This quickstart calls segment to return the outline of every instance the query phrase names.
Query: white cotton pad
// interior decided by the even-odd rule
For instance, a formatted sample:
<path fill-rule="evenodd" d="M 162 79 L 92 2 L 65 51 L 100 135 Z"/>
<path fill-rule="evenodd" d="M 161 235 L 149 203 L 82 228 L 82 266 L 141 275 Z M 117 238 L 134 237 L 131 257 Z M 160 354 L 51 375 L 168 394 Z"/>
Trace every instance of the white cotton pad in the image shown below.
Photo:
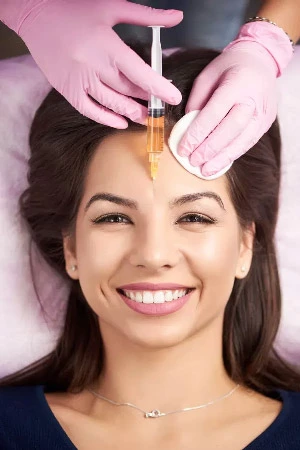
<path fill-rule="evenodd" d="M 188 171 L 192 174 L 196 176 L 205 180 L 212 180 L 217 178 L 223 175 L 229 170 L 232 165 L 232 163 L 217 173 L 213 175 L 206 177 L 202 175 L 199 167 L 195 167 L 190 164 L 188 157 L 178 155 L 177 150 L 179 144 L 188 127 L 193 121 L 196 117 L 200 111 L 199 110 L 195 110 L 188 113 L 184 116 L 176 123 L 171 132 L 168 142 L 169 147 L 172 153 L 179 163 Z"/>

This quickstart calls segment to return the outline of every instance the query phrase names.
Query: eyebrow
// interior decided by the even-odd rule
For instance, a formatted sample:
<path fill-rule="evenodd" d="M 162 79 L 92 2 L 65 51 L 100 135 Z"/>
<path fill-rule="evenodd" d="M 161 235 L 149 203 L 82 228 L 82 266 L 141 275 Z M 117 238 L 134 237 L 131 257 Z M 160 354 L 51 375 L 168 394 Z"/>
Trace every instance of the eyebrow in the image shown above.
<path fill-rule="evenodd" d="M 214 192 L 210 191 L 204 191 L 206 192 L 202 192 L 189 194 L 175 198 L 170 204 L 171 207 L 177 206 L 181 206 L 182 205 L 189 202 L 193 202 L 197 200 L 201 200 L 203 198 L 209 198 L 215 200 L 224 211 L 226 211 L 222 200 L 220 196 Z"/>
<path fill-rule="evenodd" d="M 138 208 L 138 203 L 133 200 L 109 193 L 104 192 L 102 193 L 98 193 L 92 196 L 88 202 L 85 207 L 85 213 L 93 203 L 97 201 L 105 201 L 113 203 L 118 205 L 128 207 L 137 210 Z M 173 200 L 169 203 L 170 207 L 180 206 L 186 203 L 193 202 L 197 200 L 201 200 L 203 198 L 209 198 L 215 200 L 222 209 L 226 212 L 224 205 L 220 196 L 214 192 L 209 191 L 203 192 L 188 194 L 178 197 Z"/>
<path fill-rule="evenodd" d="M 102 193 L 98 193 L 92 196 L 85 207 L 85 213 L 91 205 L 95 202 L 100 200 L 110 202 L 119 205 L 131 208 L 132 209 L 138 209 L 138 205 L 136 201 L 129 199 L 116 195 L 109 193 L 104 192 Z"/>

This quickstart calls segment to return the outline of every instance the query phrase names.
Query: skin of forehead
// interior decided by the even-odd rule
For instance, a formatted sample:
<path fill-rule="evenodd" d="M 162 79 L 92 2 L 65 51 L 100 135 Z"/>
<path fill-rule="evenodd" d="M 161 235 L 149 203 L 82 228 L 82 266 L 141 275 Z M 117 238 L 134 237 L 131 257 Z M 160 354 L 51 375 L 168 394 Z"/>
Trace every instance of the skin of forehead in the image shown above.
<path fill-rule="evenodd" d="M 143 197 L 143 202 L 159 202 L 169 196 L 169 199 L 192 192 L 213 191 L 219 194 L 224 204 L 228 203 L 227 180 L 225 175 L 215 180 L 205 181 L 191 174 L 181 166 L 172 154 L 166 140 L 163 151 L 160 156 L 159 168 L 157 177 L 154 182 L 150 176 L 150 165 L 146 149 L 147 139 L 147 132 L 124 132 L 105 138 L 98 147 L 92 159 L 85 181 L 85 194 L 94 195 L 98 187 L 103 190 L 124 196 L 124 184 L 126 184 L 126 191 L 136 197 Z M 86 201 L 90 199 L 84 196 Z"/>

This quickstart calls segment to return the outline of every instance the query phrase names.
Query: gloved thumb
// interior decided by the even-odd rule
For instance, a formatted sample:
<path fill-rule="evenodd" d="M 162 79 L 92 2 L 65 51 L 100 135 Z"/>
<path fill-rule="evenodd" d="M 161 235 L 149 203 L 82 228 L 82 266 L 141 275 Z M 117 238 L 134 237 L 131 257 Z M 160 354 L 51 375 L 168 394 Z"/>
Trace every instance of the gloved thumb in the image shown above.
<path fill-rule="evenodd" d="M 158 9 L 138 4 L 131 3 L 126 1 L 127 2 L 122 3 L 122 8 L 120 8 L 120 12 L 117 23 L 128 23 L 128 24 L 144 26 L 159 25 L 167 27 L 172 27 L 178 24 L 182 21 L 183 17 L 183 11 L 168 9 L 169 10 Z"/>

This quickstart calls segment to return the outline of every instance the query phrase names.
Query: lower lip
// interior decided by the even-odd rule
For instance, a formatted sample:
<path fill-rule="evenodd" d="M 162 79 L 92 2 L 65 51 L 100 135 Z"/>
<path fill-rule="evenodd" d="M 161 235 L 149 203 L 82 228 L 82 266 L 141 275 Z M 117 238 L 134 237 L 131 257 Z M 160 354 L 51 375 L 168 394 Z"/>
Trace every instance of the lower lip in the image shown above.
<path fill-rule="evenodd" d="M 191 291 L 184 296 L 176 300 L 173 300 L 169 302 L 159 303 L 153 303 L 147 304 L 134 301 L 119 292 L 120 296 L 126 304 L 128 306 L 133 310 L 139 313 L 147 315 L 156 316 L 160 316 L 170 314 L 175 312 L 182 308 L 188 301 L 193 291 Z"/>

